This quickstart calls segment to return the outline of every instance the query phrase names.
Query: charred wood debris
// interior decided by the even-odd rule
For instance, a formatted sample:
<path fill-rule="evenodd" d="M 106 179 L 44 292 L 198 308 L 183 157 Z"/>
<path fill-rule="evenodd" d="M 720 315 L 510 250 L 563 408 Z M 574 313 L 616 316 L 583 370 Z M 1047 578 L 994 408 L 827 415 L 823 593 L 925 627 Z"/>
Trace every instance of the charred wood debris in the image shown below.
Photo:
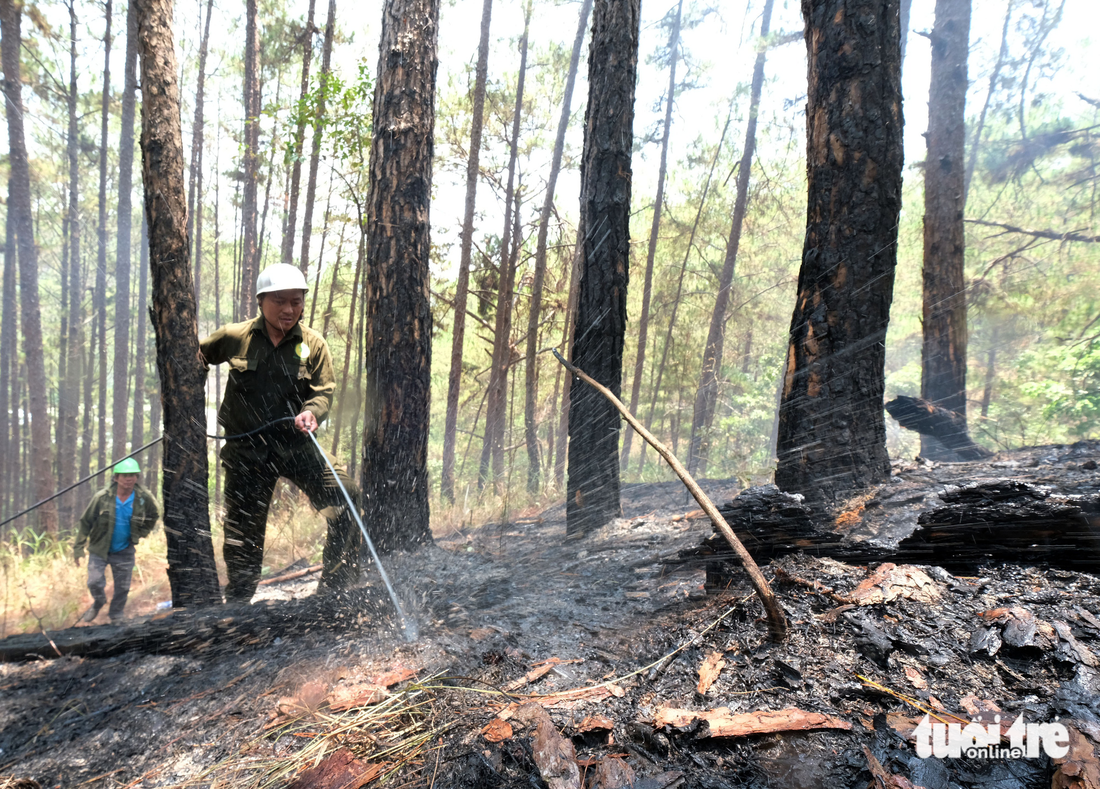
<path fill-rule="evenodd" d="M 423 576 L 412 593 L 438 598 L 419 616 L 432 618 L 427 646 L 393 652 L 404 664 L 391 680 L 319 690 L 308 704 L 282 698 L 263 731 L 292 723 L 333 743 L 280 785 L 304 789 L 373 785 L 374 780 L 439 787 L 547 786 L 556 789 L 710 787 L 1040 787 L 1100 789 L 1100 496 L 1100 442 L 1022 449 L 967 463 L 896 462 L 890 481 L 853 499 L 812 504 L 768 486 L 748 488 L 719 509 L 763 569 L 784 608 L 791 628 L 784 643 L 770 642 L 762 607 L 723 537 L 704 537 L 703 512 L 644 511 L 642 487 L 624 486 L 624 508 L 638 513 L 601 532 L 548 549 L 546 538 L 562 525 L 549 510 L 530 524 L 531 541 L 514 548 L 500 567 L 483 548 L 500 536 L 440 546 L 403 559 Z M 142 623 L 83 651 L 116 655 L 122 648 L 158 652 L 269 650 L 273 639 L 344 628 L 343 641 L 389 615 L 379 594 L 347 599 L 344 618 L 321 615 L 308 600 Z M 919 755 L 923 722 L 964 727 L 976 720 L 1008 749 L 1014 722 L 1064 726 L 1067 747 L 1056 753 Z M 433 701 L 409 705 L 433 731 L 409 760 L 397 762 L 395 744 L 377 736 L 351 737 L 335 715 L 414 693 Z M 653 588 L 698 585 L 637 608 L 623 580 L 654 561 L 659 565 Z M 598 552 L 606 555 L 607 576 L 592 589 L 562 585 L 553 575 L 575 575 Z M 545 584 L 541 608 L 518 593 Z M 545 610 L 577 592 L 575 611 Z M 54 648 L 72 648 L 66 632 L 51 634 Z M 7 639 L 5 659 L 25 659 Z M 54 657 L 39 633 L 38 656 Z M 454 600 L 478 598 L 458 612 Z M 576 624 L 588 608 L 588 627 Z"/>

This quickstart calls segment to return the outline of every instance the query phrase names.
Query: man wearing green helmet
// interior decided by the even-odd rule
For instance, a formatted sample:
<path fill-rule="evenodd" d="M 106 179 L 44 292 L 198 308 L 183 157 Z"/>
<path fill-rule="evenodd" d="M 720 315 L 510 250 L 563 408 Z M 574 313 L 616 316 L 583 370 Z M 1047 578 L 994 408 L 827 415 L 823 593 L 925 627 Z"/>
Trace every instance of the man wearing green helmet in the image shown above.
<path fill-rule="evenodd" d="M 74 546 L 74 562 L 79 566 L 87 545 L 89 555 L 87 584 L 93 599 L 92 605 L 82 614 L 81 621 L 92 622 L 106 602 L 106 567 L 111 566 L 114 590 L 109 609 L 110 622 L 116 623 L 122 620 L 130 588 L 137 542 L 152 532 L 160 516 L 159 505 L 149 491 L 137 482 L 140 468 L 136 460 L 128 457 L 115 465 L 112 484 L 96 493 L 81 518 Z"/>
<path fill-rule="evenodd" d="M 228 381 L 218 413 L 218 422 L 227 437 L 220 456 L 225 472 L 225 531 L 223 551 L 227 574 L 226 602 L 250 603 L 260 579 L 268 511 L 277 481 L 282 476 L 297 485 L 329 520 L 319 589 L 324 592 L 338 591 L 352 584 L 359 577 L 359 552 L 362 540 L 342 495 L 326 464 L 306 434 L 314 432 L 329 413 L 336 384 L 330 351 L 322 335 L 301 323 L 308 285 L 299 268 L 275 263 L 257 276 L 258 316 L 253 320 L 222 326 L 199 344 L 207 365 L 229 363 Z M 357 503 L 360 491 L 341 466 L 330 457 L 345 488 Z"/>

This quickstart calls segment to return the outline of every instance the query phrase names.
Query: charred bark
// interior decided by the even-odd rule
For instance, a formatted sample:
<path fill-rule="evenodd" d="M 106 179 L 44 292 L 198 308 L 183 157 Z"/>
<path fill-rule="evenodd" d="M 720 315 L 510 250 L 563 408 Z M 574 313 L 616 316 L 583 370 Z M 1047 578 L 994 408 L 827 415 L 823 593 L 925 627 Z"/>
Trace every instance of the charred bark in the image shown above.
<path fill-rule="evenodd" d="M 885 340 L 893 289 L 898 221 L 901 197 L 902 133 L 898 0 L 803 0 L 809 61 L 809 82 L 807 111 L 808 197 L 807 231 L 791 327 L 779 424 L 776 481 L 781 489 L 817 498 L 857 490 L 889 477 L 883 409 Z"/>
<path fill-rule="evenodd" d="M 141 60 L 142 112 L 141 140 L 145 213 L 148 223 L 150 263 L 153 293 L 152 306 L 164 417 L 163 483 L 162 496 L 167 547 L 168 574 L 174 607 L 204 606 L 221 602 L 210 532 L 207 484 L 208 466 L 205 430 L 205 371 L 200 355 L 189 246 L 177 62 L 174 47 L 171 0 L 137 0 Z"/>
<path fill-rule="evenodd" d="M 361 483 L 368 522 L 379 550 L 412 549 L 431 541 L 427 479 L 427 448 L 429 427 L 431 326 L 429 291 L 430 228 L 429 215 L 434 141 L 433 132 L 439 10 L 438 0 L 387 0 L 383 9 L 379 64 L 373 103 L 373 126 L 367 207 L 367 272 L 365 295 L 365 421 Z"/>
<path fill-rule="evenodd" d="M 24 133 L 24 113 L 20 64 L 21 42 L 21 7 L 12 0 L 0 0 L 0 58 L 3 68 L 3 81 L 9 142 L 10 179 L 7 221 L 14 229 L 18 254 L 20 308 L 33 449 L 30 453 L 31 467 L 24 471 L 33 477 L 33 490 L 36 500 L 46 499 L 53 491 L 54 476 L 52 472 L 47 383 L 41 324 L 37 256 L 31 200 L 30 169 Z M 39 523 L 45 531 L 55 534 L 58 528 L 56 503 L 50 502 L 39 509 Z"/>
<path fill-rule="evenodd" d="M 932 63 L 926 160 L 924 169 L 925 191 L 923 283 L 923 332 L 921 398 L 958 414 L 961 430 L 966 431 L 967 311 L 965 288 L 965 108 L 971 0 L 937 0 L 935 24 L 931 36 Z M 937 461 L 954 459 L 939 444 L 922 438 L 921 454 Z"/>
<path fill-rule="evenodd" d="M 581 221 L 584 233 L 572 362 L 620 397 L 629 263 L 629 230 L 634 106 L 639 30 L 639 3 L 635 0 L 601 0 L 595 4 L 589 59 L 589 87 L 582 168 Z M 618 454 L 621 419 L 614 406 L 592 389 L 573 388 L 570 395 L 567 500 L 567 533 L 584 533 L 600 527 L 621 514 Z"/>
<path fill-rule="evenodd" d="M 525 440 L 528 457 L 528 470 L 527 489 L 529 493 L 537 493 L 541 484 L 542 471 L 537 432 L 538 332 L 546 268 L 547 242 L 550 217 L 553 207 L 556 184 L 564 148 L 564 140 L 571 114 L 572 99 L 587 20 L 591 10 L 592 0 L 583 0 L 569 68 L 564 88 L 561 113 L 557 130 L 538 231 L 527 332 L 525 380 Z M 550 467 L 553 454 L 553 428 L 549 429 L 547 467 Z M 555 370 L 555 395 L 550 402 L 556 401 L 557 377 L 561 370 Z"/>
<path fill-rule="evenodd" d="M 483 127 L 492 0 L 483 0 L 480 35 L 472 106 L 470 147 L 467 165 L 464 217 L 460 243 L 460 261 L 455 293 L 453 336 L 446 408 L 441 479 L 441 496 L 447 502 L 454 502 L 454 469 L 457 434 L 457 415 L 461 381 L 473 229 L 480 152 Z"/>
<path fill-rule="evenodd" d="M 953 411 L 936 406 L 926 400 L 904 396 L 900 396 L 885 404 L 886 411 L 904 428 L 915 431 L 923 437 L 935 438 L 955 458 L 962 460 L 977 460 L 989 457 L 992 453 L 972 441 L 968 434 L 966 421 Z"/>

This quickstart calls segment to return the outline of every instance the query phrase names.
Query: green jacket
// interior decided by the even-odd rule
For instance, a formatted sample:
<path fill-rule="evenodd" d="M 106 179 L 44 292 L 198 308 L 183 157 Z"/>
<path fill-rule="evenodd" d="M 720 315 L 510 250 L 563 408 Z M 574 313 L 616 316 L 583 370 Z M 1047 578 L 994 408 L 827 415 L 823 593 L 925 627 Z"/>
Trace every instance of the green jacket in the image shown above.
<path fill-rule="evenodd" d="M 84 556 L 86 543 L 91 554 L 104 558 L 108 555 L 115 524 L 115 501 L 117 490 L 117 482 L 113 481 L 110 485 L 95 494 L 80 520 L 78 532 L 74 544 L 74 557 L 79 558 Z M 159 504 L 148 490 L 139 483 L 134 487 L 134 500 L 131 524 L 131 544 L 135 545 L 153 531 L 160 516 Z"/>
<path fill-rule="evenodd" d="M 336 385 L 330 350 L 321 334 L 299 323 L 290 330 L 277 347 L 272 344 L 262 315 L 253 320 L 221 327 L 199 344 L 207 365 L 229 363 L 228 383 L 218 413 L 218 422 L 227 436 L 239 435 L 262 427 L 276 420 L 309 410 L 321 424 L 329 413 Z M 288 422 L 283 422 L 250 440 L 228 441 L 222 452 L 223 461 L 231 458 L 259 462 L 265 460 L 273 442 L 279 445 L 276 449 L 301 446 L 307 440 Z"/>

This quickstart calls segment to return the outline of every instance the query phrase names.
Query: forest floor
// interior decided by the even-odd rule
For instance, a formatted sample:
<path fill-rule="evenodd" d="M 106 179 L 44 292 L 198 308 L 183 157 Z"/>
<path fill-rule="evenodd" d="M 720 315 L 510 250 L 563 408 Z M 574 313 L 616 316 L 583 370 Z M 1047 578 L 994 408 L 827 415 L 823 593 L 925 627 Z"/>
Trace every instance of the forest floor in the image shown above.
<path fill-rule="evenodd" d="M 242 638 L 205 637 L 185 648 L 153 655 L 146 646 L 109 657 L 50 657 L 45 638 L 39 660 L 0 664 L 0 779 L 30 779 L 45 787 L 293 787 L 297 789 L 373 786 L 498 787 L 796 787 L 961 787 L 1100 787 L 1100 574 L 1017 564 L 987 567 L 961 577 L 931 566 L 864 583 L 877 569 L 795 554 L 763 568 L 787 612 L 791 633 L 783 644 L 769 643 L 761 606 L 744 579 L 722 590 L 707 589 L 701 560 L 681 558 L 713 531 L 677 482 L 623 487 L 624 517 L 581 539 L 566 538 L 564 504 L 512 522 L 450 533 L 422 551 L 388 557 L 384 562 L 419 633 L 408 641 L 374 572 L 348 599 L 318 602 L 312 626 Z M 1100 490 L 1100 444 L 1006 452 L 980 464 L 896 464 L 894 484 L 917 488 L 910 520 L 938 492 L 981 478 L 1017 478 L 1095 498 Z M 1072 746 L 1066 758 L 919 758 L 912 734 L 924 708 L 967 721 L 993 715 L 1066 725 Z M 315 591 L 315 575 L 262 587 L 253 610 L 275 610 L 301 603 Z M 732 481 L 710 481 L 702 486 L 718 504 L 738 494 Z M 133 634 L 175 620 L 142 617 L 127 624 Z"/>

